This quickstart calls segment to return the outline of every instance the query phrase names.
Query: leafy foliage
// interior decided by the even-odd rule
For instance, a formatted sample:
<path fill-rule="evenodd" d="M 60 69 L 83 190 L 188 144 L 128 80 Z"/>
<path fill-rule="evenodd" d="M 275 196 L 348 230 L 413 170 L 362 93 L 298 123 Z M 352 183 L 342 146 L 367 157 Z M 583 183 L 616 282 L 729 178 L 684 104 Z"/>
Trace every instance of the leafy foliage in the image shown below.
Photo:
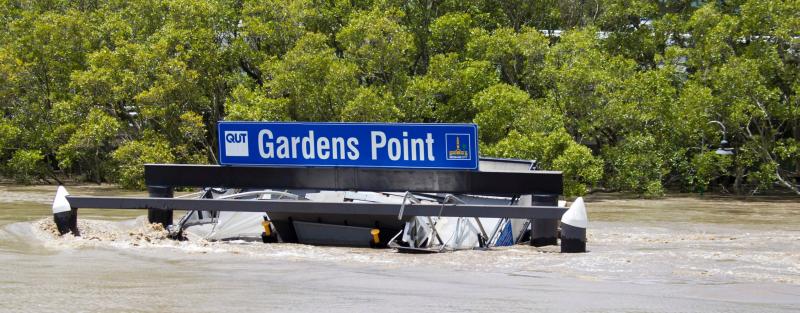
<path fill-rule="evenodd" d="M 358 90 L 356 97 L 351 100 L 347 103 L 341 114 L 342 121 L 353 122 L 399 122 L 402 118 L 402 112 L 394 104 L 394 99 L 390 93 L 377 90 L 373 87 L 363 87 Z"/>
<path fill-rule="evenodd" d="M 31 183 L 34 179 L 43 175 L 44 165 L 43 161 L 44 157 L 40 151 L 36 150 L 25 150 L 22 149 L 15 151 L 7 165 L 10 175 L 14 178 L 16 182 L 23 183 Z"/>
<path fill-rule="evenodd" d="M 503 1 L 318 1 L 314 0 L 262 1 L 187 0 L 79 1 L 0 1 L 0 168 L 5 175 L 26 183 L 58 174 L 97 182 L 114 181 L 131 188 L 141 188 L 142 164 L 150 162 L 215 163 L 217 120 L 306 121 L 471 122 L 479 124 L 482 155 L 537 159 L 541 168 L 564 171 L 566 192 L 574 196 L 598 188 L 657 196 L 668 190 L 699 192 L 732 191 L 740 194 L 762 192 L 777 186 L 800 193 L 797 183 L 800 168 L 800 5 L 797 1 L 575 1 L 571 0 Z M 718 148 L 729 148 L 733 155 L 715 154 Z"/>
<path fill-rule="evenodd" d="M 152 137 L 147 139 L 131 141 L 127 142 L 114 151 L 112 155 L 113 162 L 117 164 L 116 181 L 123 187 L 141 189 L 145 187 L 143 183 L 144 171 L 144 164 L 151 163 L 170 163 L 175 161 L 175 157 L 170 150 L 167 141 L 162 138 Z"/>

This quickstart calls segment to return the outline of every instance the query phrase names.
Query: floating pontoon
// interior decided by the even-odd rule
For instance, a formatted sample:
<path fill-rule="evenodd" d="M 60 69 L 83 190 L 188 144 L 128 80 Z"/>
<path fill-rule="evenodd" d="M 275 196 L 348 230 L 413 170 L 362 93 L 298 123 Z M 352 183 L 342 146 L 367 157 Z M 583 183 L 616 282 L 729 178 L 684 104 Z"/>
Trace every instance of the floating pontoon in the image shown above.
<path fill-rule="evenodd" d="M 567 208 L 557 200 L 563 191 L 561 172 L 535 170 L 535 162 L 527 160 L 480 159 L 481 169 L 437 169 L 352 167 L 348 166 L 312 167 L 260 165 L 197 165 L 145 164 L 145 181 L 150 197 L 116 197 L 68 196 L 62 186 L 54 203 L 55 220 L 61 234 L 70 232 L 79 236 L 77 225 L 78 208 L 111 209 L 147 209 L 149 222 L 162 224 L 177 240 L 189 233 L 210 240 L 253 240 L 321 245 L 391 247 L 406 252 L 437 252 L 447 250 L 486 248 L 526 242 L 536 246 L 558 244 L 559 220 L 565 217 L 584 221 L 563 223 L 562 252 L 585 252 L 585 211 L 581 207 L 566 215 Z M 474 139 L 471 147 L 455 137 L 454 160 L 461 158 L 471 149 L 476 168 L 478 158 Z M 201 188 L 197 194 L 173 198 L 175 188 Z M 246 146 L 248 137 L 260 130 L 256 128 L 228 133 L 240 133 Z M 175 209 L 188 212 L 174 224 L 173 215 Z M 438 136 L 429 132 L 428 138 L 448 137 L 450 133 Z M 373 138 L 373 144 L 389 141 Z M 233 149 L 221 145 L 220 152 Z M 438 147 L 431 141 L 429 151 Z M 236 153 L 247 154 L 241 148 Z M 242 141 L 241 137 L 230 139 Z"/>

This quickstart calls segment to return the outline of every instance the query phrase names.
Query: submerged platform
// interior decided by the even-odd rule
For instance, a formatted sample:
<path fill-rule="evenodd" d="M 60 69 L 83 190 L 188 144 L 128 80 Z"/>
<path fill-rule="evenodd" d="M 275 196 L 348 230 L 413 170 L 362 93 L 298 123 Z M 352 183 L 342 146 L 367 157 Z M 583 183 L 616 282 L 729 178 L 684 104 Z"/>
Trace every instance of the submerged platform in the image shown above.
<path fill-rule="evenodd" d="M 179 209 L 197 213 L 196 221 L 216 223 L 220 212 L 251 212 L 245 224 L 258 226 L 262 215 L 264 220 L 263 242 L 296 242 L 312 244 L 384 247 L 391 241 L 407 250 L 428 249 L 435 245 L 444 247 L 456 240 L 454 247 L 485 247 L 496 244 L 514 244 L 527 235 L 535 245 L 556 244 L 559 219 L 566 215 L 567 207 L 559 206 L 557 200 L 563 191 L 563 178 L 560 172 L 531 170 L 535 164 L 529 161 L 492 159 L 484 161 L 491 170 L 419 170 L 379 168 L 227 166 L 211 165 L 149 164 L 145 166 L 145 181 L 151 197 L 64 196 L 69 208 L 53 209 L 63 232 L 79 233 L 75 224 L 78 209 L 147 209 L 150 223 L 160 223 L 169 228 L 174 221 L 172 212 Z M 173 198 L 173 189 L 200 186 L 205 192 L 197 199 Z M 347 193 L 347 197 L 328 202 L 324 196 L 311 200 L 303 196 L 322 192 Z M 215 197 L 215 190 L 236 191 L 233 196 Z M 176 226 L 181 231 L 191 213 Z M 268 196 L 276 193 L 290 194 L 289 198 Z"/>

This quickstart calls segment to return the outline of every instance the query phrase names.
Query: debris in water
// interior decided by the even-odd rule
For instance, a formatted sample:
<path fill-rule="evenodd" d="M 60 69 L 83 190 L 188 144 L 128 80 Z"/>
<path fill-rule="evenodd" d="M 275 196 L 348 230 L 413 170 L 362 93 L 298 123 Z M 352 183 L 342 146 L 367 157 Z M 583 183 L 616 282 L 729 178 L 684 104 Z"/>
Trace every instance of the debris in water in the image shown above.
<path fill-rule="evenodd" d="M 38 220 L 35 225 L 36 229 L 40 230 L 54 239 L 62 237 L 71 238 L 75 239 L 79 238 L 96 241 L 129 241 L 132 245 L 137 246 L 143 243 L 154 243 L 167 240 L 169 233 L 161 224 L 155 223 L 151 224 L 146 222 L 142 219 L 138 219 L 134 228 L 127 231 L 123 230 L 119 226 L 105 221 L 83 220 L 78 220 L 78 226 L 81 231 L 82 237 L 75 237 L 69 233 L 60 237 L 57 227 L 52 219 L 47 219 Z"/>

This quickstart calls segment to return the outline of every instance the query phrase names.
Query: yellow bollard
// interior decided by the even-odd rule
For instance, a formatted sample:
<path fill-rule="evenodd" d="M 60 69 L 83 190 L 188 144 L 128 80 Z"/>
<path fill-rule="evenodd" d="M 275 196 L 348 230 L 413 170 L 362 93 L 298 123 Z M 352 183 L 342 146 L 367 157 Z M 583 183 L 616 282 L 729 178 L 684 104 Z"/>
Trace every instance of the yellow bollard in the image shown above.
<path fill-rule="evenodd" d="M 271 236 L 271 231 L 270 222 L 265 220 L 265 221 L 262 222 L 262 226 L 264 227 L 264 235 L 268 236 L 267 237 Z"/>
<path fill-rule="evenodd" d="M 380 230 L 376 228 L 375 228 L 371 230 L 371 233 L 373 237 L 373 242 L 374 244 L 378 244 L 380 240 L 379 237 Z"/>

